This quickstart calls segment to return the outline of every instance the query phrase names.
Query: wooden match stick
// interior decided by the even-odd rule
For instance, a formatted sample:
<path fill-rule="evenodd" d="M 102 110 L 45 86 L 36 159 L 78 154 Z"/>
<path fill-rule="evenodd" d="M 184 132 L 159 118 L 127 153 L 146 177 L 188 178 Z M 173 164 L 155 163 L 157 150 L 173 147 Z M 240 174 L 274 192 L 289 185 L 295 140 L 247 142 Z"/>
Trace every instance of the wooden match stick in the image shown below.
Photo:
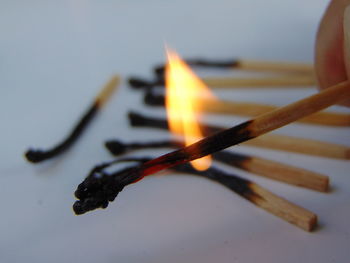
<path fill-rule="evenodd" d="M 191 167 L 189 164 L 184 164 L 174 168 L 177 171 L 195 174 L 214 180 L 229 188 L 254 204 L 270 213 L 271 213 L 290 223 L 295 225 L 304 230 L 309 232 L 313 230 L 317 224 L 317 215 L 310 211 L 288 201 L 283 198 L 276 195 L 255 183 L 239 177 L 228 174 L 216 168 L 209 168 L 208 170 L 200 172 Z"/>
<path fill-rule="evenodd" d="M 252 173 L 272 179 L 278 181 L 322 192 L 327 192 L 329 187 L 329 177 L 321 174 L 304 169 L 274 161 L 259 157 L 255 156 L 250 156 L 242 154 L 233 154 L 227 151 L 223 151 L 214 154 L 214 159 L 232 166 L 238 167 Z"/>
<path fill-rule="evenodd" d="M 277 106 L 262 104 L 258 103 L 242 102 L 235 102 L 229 101 L 208 99 L 202 98 L 198 98 L 197 101 L 199 101 L 201 106 L 201 111 L 208 113 L 219 114 L 224 114 L 244 116 L 255 117 L 268 112 L 278 109 Z M 350 114 L 321 111 L 322 112 L 317 112 L 297 121 L 303 123 L 312 124 L 334 126 L 350 126 Z M 154 106 L 165 106 L 165 99 L 163 95 L 154 95 L 152 91 L 148 91 L 145 96 L 144 101 L 147 105 Z"/>
<path fill-rule="evenodd" d="M 90 178 L 79 185 L 75 194 L 79 200 L 74 204 L 73 209 L 78 215 L 99 207 L 106 208 L 109 201 L 113 201 L 119 192 L 128 184 L 137 182 L 144 177 L 166 169 L 198 159 L 207 155 L 215 153 L 229 147 L 240 143 L 281 127 L 298 119 L 304 117 L 334 104 L 350 98 L 350 82 L 344 82 L 322 91 L 319 93 L 258 117 L 254 119 L 207 137 L 195 143 L 146 162 L 134 167 L 129 167 L 117 173 L 118 177 L 104 177 L 103 174 L 94 175 Z M 273 196 L 267 194 L 263 189 L 254 186 L 248 190 L 256 191 L 260 194 L 254 195 L 253 199 L 256 204 L 262 206 L 271 211 L 274 209 L 266 204 L 267 200 L 275 201 L 278 209 L 282 204 Z M 309 230 L 305 223 L 305 218 L 309 218 L 311 223 L 316 221 L 316 216 L 312 213 L 300 218 L 304 223 L 298 224 Z M 102 180 L 106 180 L 109 184 L 101 186 Z M 296 219 L 287 215 L 291 222 L 296 222 Z M 294 214 L 302 211 L 296 208 L 294 208 Z M 92 188 L 89 187 L 89 181 L 92 182 Z"/>
<path fill-rule="evenodd" d="M 285 62 L 263 61 L 242 59 L 237 61 L 237 64 L 232 68 L 237 68 L 242 70 L 261 71 L 275 72 L 284 73 L 291 73 L 306 74 L 313 75 L 314 73 L 314 69 L 313 64 L 293 62 L 295 63 Z"/>
<path fill-rule="evenodd" d="M 210 67 L 223 68 L 227 68 L 244 70 L 251 71 L 257 71 L 281 73 L 291 73 L 298 74 L 313 75 L 314 69 L 312 64 L 302 63 L 297 63 L 270 61 L 263 61 L 240 59 L 234 59 L 228 60 L 214 61 L 202 59 L 186 59 L 186 63 L 192 66 Z M 162 65 L 154 69 L 155 73 L 159 76 L 163 76 L 165 67 L 166 66 Z"/>
<path fill-rule="evenodd" d="M 81 119 L 68 136 L 60 143 L 52 148 L 48 150 L 34 149 L 30 149 L 24 154 L 27 160 L 33 163 L 38 163 L 56 156 L 65 151 L 77 140 L 97 113 L 102 107 L 106 102 L 107 100 L 112 94 L 118 85 L 120 80 L 119 76 L 113 76 L 96 97 L 94 101 L 85 113 Z"/>
<path fill-rule="evenodd" d="M 260 186 L 254 183 L 250 185 L 250 189 L 255 193 L 250 200 L 258 206 L 293 224 L 309 232 L 313 230 L 317 224 L 317 215 L 282 198 L 278 196 L 273 194 Z"/>
<path fill-rule="evenodd" d="M 350 148 L 342 145 L 315 140 L 302 138 L 276 134 L 266 134 L 250 140 L 243 143 L 243 145 L 266 148 L 271 149 L 304 154 L 323 157 L 348 160 L 350 157 Z M 134 112 L 130 112 L 129 117 L 130 125 L 138 127 L 148 127 L 164 129 L 168 129 L 168 124 L 166 120 L 148 117 Z M 220 127 L 201 124 L 202 127 L 206 136 L 224 130 L 224 128 Z"/>
<path fill-rule="evenodd" d="M 265 134 L 265 135 L 258 137 L 244 143 L 244 145 L 248 146 L 259 147 L 298 153 L 316 156 L 338 159 L 349 160 L 350 158 L 350 147 L 345 146 L 337 144 L 325 142 L 317 140 L 308 139 L 277 134 Z"/>
<path fill-rule="evenodd" d="M 288 124 L 346 99 L 350 98 L 350 82 L 343 82 L 334 86 L 324 90 L 318 93 L 276 110 L 262 115 L 252 120 L 248 121 L 205 138 L 193 144 L 173 152 L 163 155 L 144 164 L 131 172 L 131 175 L 136 177 L 139 180 L 148 175 L 176 165 L 191 161 L 216 152 L 259 136 Z"/>
<path fill-rule="evenodd" d="M 285 76 L 274 77 L 252 78 L 223 77 L 212 77 L 202 78 L 202 81 L 211 88 L 239 88 L 243 87 L 246 88 L 276 88 L 288 86 L 292 86 L 296 88 L 303 88 L 313 86 L 316 84 L 314 76 L 294 75 L 283 75 Z M 163 79 L 157 79 L 153 81 L 148 81 L 140 78 L 132 77 L 128 80 L 131 87 L 139 89 L 143 89 L 153 87 L 161 87 L 165 84 Z"/>
<path fill-rule="evenodd" d="M 212 167 L 205 171 L 197 171 L 188 164 L 183 164 L 172 168 L 172 169 L 178 172 L 194 174 L 218 182 L 227 187 L 242 197 L 269 212 L 307 231 L 312 231 L 317 224 L 317 215 L 284 199 L 275 195 L 262 187 L 252 182 L 232 174 L 228 174 L 218 169 Z M 127 158 L 112 161 L 95 167 L 78 187 L 75 194 L 79 200 L 74 203 L 73 208 L 74 212 L 79 215 L 98 208 L 106 208 L 109 201 L 113 201 L 122 189 L 129 184 L 133 182 L 127 174 L 134 168 L 130 167 L 121 171 L 110 174 L 103 170 L 111 165 L 122 161 L 144 163 L 152 159 L 142 158 Z"/>
<path fill-rule="evenodd" d="M 213 154 L 213 158 L 218 161 L 226 164 L 235 167 L 278 181 L 306 188 L 322 192 L 327 192 L 329 184 L 329 177 L 324 175 L 293 166 L 254 156 L 238 153 L 234 153 L 226 151 L 223 151 Z M 164 141 L 140 143 L 124 143 L 118 140 L 112 140 L 105 143 L 106 148 L 114 155 L 120 155 L 132 150 L 162 148 L 167 147 L 178 148 L 184 145 L 180 142 L 174 141 Z"/>
<path fill-rule="evenodd" d="M 214 88 L 223 88 L 244 87 L 252 87 L 256 88 L 260 87 L 264 88 L 269 87 L 269 88 L 285 86 L 291 86 L 302 87 L 313 86 L 316 84 L 314 76 L 306 76 L 284 75 L 286 76 L 275 77 L 253 78 L 247 78 L 225 77 L 219 77 L 213 78 L 215 77 L 202 78 L 203 82 L 208 86 Z"/>

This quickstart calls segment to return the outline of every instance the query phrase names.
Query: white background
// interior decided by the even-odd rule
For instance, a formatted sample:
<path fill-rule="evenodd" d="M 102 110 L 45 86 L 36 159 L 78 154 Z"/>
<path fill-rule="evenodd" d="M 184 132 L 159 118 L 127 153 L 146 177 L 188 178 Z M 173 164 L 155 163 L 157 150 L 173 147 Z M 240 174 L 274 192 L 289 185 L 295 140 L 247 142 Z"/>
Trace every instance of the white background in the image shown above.
<path fill-rule="evenodd" d="M 101 145 L 105 139 L 116 138 L 147 140 L 168 137 L 164 132 L 147 129 L 129 129 L 126 115 L 127 110 L 134 109 L 157 116 L 163 116 L 161 109 L 150 109 L 141 105 L 141 94 L 129 89 L 125 83 L 75 146 L 61 157 L 41 165 L 27 164 L 22 155 L 29 146 L 48 148 L 60 140 L 69 130 L 89 104 L 104 82 L 113 74 L 151 76 L 151 67 L 164 60 L 164 42 L 168 43 L 185 57 L 225 58 L 238 56 L 245 58 L 312 62 L 313 56 L 313 45 L 318 22 L 327 4 L 326 0 L 266 0 L 202 1 L 198 0 L 164 1 L 157 0 L 147 1 L 26 1 L 0 0 L 0 205 L 0 262 L 202 262 L 346 262 L 350 257 L 350 197 L 349 162 L 250 148 L 241 146 L 237 148 L 240 152 L 252 153 L 327 174 L 331 177 L 332 189 L 330 193 L 324 194 L 290 186 L 257 177 L 241 171 L 229 169 L 237 174 L 244 175 L 276 193 L 317 213 L 320 219 L 320 227 L 313 233 L 307 233 L 261 210 L 219 185 L 200 178 L 184 175 L 150 177 L 125 189 L 106 210 L 98 210 L 82 216 L 75 216 L 71 209 L 74 190 L 94 164 L 112 158 Z M 233 99 L 267 102 L 282 105 L 311 93 L 315 90 L 285 90 L 280 92 L 255 90 L 237 90 L 223 94 Z M 350 128 L 328 128 L 294 124 L 278 132 L 350 145 Z M 216 117 L 212 121 L 230 126 L 244 119 L 228 117 Z"/>

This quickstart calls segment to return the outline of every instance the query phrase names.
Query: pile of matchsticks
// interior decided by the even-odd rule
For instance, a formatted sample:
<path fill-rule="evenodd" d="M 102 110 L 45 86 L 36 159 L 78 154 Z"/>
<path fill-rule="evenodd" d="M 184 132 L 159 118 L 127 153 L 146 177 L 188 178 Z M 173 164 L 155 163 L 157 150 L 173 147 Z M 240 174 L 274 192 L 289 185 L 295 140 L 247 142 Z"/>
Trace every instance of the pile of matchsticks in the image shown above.
<path fill-rule="evenodd" d="M 209 113 L 242 115 L 256 118 L 229 129 L 202 124 L 206 138 L 183 149 L 183 141 L 124 142 L 117 140 L 110 140 L 105 143 L 106 148 L 115 156 L 139 149 L 172 148 L 179 149 L 155 159 L 150 157 L 138 158 L 129 157 L 121 158 L 98 165 L 92 169 L 86 178 L 78 187 L 74 195 L 78 198 L 73 207 L 76 214 L 80 214 L 99 208 L 106 208 L 124 187 L 140 180 L 145 176 L 169 168 L 176 172 L 201 176 L 220 183 L 254 204 L 279 217 L 307 231 L 312 231 L 317 223 L 317 215 L 274 194 L 253 182 L 213 167 L 205 171 L 196 171 L 187 162 L 213 153 L 214 160 L 259 175 L 290 184 L 326 193 L 330 182 L 328 176 L 293 166 L 262 158 L 222 150 L 238 143 L 254 146 L 338 159 L 350 159 L 350 147 L 307 139 L 274 134 L 264 134 L 295 121 L 300 121 L 311 124 L 341 126 L 350 126 L 350 114 L 319 111 L 350 97 L 349 82 L 344 82 L 324 91 L 292 104 L 279 108 L 269 105 L 226 101 L 206 102 L 204 110 Z M 255 87 L 279 87 L 283 86 L 308 87 L 315 84 L 312 65 L 303 64 L 249 61 L 243 60 L 221 61 L 187 60 L 188 64 L 195 67 L 210 67 L 270 72 L 276 74 L 271 77 L 250 79 L 232 78 L 208 78 L 203 81 L 214 88 Z M 114 76 L 100 92 L 81 120 L 63 142 L 48 150 L 28 150 L 25 155 L 28 161 L 36 163 L 49 159 L 62 153 L 72 145 L 112 94 L 119 82 L 119 76 Z M 155 79 L 150 81 L 134 78 L 129 79 L 130 87 L 145 90 L 145 104 L 153 106 L 164 106 L 164 96 L 154 94 L 154 90 L 164 88 L 164 65 L 155 68 Z M 148 127 L 168 130 L 167 120 L 148 117 L 131 111 L 128 116 L 132 127 Z M 122 170 L 110 173 L 110 166 L 126 161 L 131 165 Z"/>

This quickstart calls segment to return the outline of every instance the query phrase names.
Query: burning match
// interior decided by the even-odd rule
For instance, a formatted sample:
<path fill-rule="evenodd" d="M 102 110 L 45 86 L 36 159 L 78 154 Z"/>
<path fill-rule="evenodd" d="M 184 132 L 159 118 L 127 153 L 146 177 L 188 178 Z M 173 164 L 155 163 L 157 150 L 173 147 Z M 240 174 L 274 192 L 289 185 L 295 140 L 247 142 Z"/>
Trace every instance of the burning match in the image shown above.
<path fill-rule="evenodd" d="M 329 177 L 324 175 L 320 174 L 300 168 L 259 157 L 239 153 L 235 153 L 227 151 L 223 151 L 213 154 L 213 159 L 226 164 L 230 166 L 235 167 L 278 181 L 322 192 L 327 192 L 329 185 Z M 178 148 L 183 146 L 183 143 L 175 141 L 164 141 L 141 143 L 124 143 L 120 141 L 114 140 L 105 143 L 106 148 L 115 156 L 127 153 L 128 151 L 144 149 L 167 148 Z"/>
<path fill-rule="evenodd" d="M 350 148 L 342 145 L 325 142 L 317 140 L 301 138 L 278 134 L 266 134 L 244 142 L 243 145 L 266 148 L 271 149 L 304 154 L 323 157 L 347 160 L 350 160 Z M 130 112 L 128 117 L 131 126 L 140 127 L 146 127 L 162 129 L 168 130 L 168 124 L 166 120 L 145 116 L 135 112 Z M 214 126 L 201 124 L 201 126 L 207 136 L 225 129 L 226 128 Z"/>
<path fill-rule="evenodd" d="M 255 183 L 232 174 L 229 174 L 216 168 L 211 167 L 204 171 L 199 171 L 185 163 L 172 168 L 172 170 L 183 173 L 188 173 L 206 178 L 220 183 L 257 206 L 306 231 L 311 231 L 317 226 L 317 215 L 312 212 L 290 202 L 274 194 Z M 123 158 L 99 165 L 93 168 L 87 177 L 77 188 L 75 195 L 80 201 L 75 202 L 73 208 L 76 214 L 83 214 L 88 211 L 98 208 L 106 208 L 108 205 L 108 201 L 113 201 L 121 190 L 128 184 L 133 183 L 134 178 L 130 178 L 127 173 L 133 169 L 132 166 L 118 172 L 110 173 L 104 170 L 111 165 L 123 162 L 128 162 L 145 163 L 151 159 L 147 158 Z"/>
<path fill-rule="evenodd" d="M 296 102 L 261 115 L 256 118 L 233 127 L 216 133 L 193 143 L 193 138 L 197 139 L 202 135 L 196 132 L 200 129 L 196 127 L 193 132 L 190 128 L 194 116 L 183 110 L 188 109 L 192 110 L 192 114 L 198 114 L 196 110 L 202 106 L 193 104 L 193 101 L 186 98 L 193 98 L 194 92 L 188 89 L 187 82 L 189 77 L 196 87 L 202 87 L 202 82 L 196 78 L 190 78 L 194 74 L 186 68 L 176 55 L 171 53 L 167 56 L 173 60 L 169 62 L 169 67 L 166 71 L 166 78 L 167 86 L 177 87 L 168 91 L 167 98 L 167 106 L 169 113 L 170 119 L 179 119 L 178 124 L 170 124 L 175 132 L 179 132 L 189 136 L 185 140 L 186 147 L 177 150 L 145 162 L 137 166 L 127 168 L 120 172 L 118 172 L 116 177 L 108 180 L 112 180 L 111 184 L 105 187 L 101 185 L 102 190 L 98 190 L 101 182 L 98 177 L 93 177 L 83 183 L 78 187 L 76 195 L 79 200 L 75 203 L 74 209 L 78 215 L 100 207 L 105 208 L 109 201 L 113 201 L 116 196 L 126 185 L 137 182 L 146 176 L 157 172 L 196 160 L 195 167 L 200 166 L 199 169 L 207 169 L 209 160 L 202 158 L 220 151 L 229 147 L 257 137 L 319 111 L 344 100 L 350 98 L 350 83 L 346 82 L 340 83 L 319 93 Z M 258 195 L 253 198 L 255 203 L 267 208 L 265 201 L 269 200 L 279 207 L 280 201 L 259 187 L 254 186 L 249 189 Z M 304 229 L 310 230 L 316 221 L 316 217 L 312 214 L 307 214 L 304 218 L 307 218 L 308 226 L 307 228 L 303 222 Z M 300 211 L 300 209 L 290 208 L 294 218 Z M 200 90 L 206 97 L 210 96 L 205 89 Z M 186 91 L 178 89 L 180 87 L 186 87 Z M 187 92 L 185 97 L 182 92 Z M 177 108 L 172 108 L 175 103 Z M 176 104 L 173 99 L 177 100 Z"/>

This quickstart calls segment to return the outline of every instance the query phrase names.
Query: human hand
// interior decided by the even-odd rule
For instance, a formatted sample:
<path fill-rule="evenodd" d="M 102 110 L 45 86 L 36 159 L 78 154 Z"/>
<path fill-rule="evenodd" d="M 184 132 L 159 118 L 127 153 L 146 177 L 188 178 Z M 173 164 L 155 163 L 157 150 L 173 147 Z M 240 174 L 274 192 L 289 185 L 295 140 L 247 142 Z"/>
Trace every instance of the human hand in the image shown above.
<path fill-rule="evenodd" d="M 343 81 L 350 79 L 350 8 L 345 9 L 350 4 L 350 0 L 332 0 L 329 5 L 321 21 L 317 34 L 315 54 L 315 69 L 320 89 L 323 89 L 331 86 Z M 350 106 L 350 101 L 345 101 L 342 105 Z M 345 16 L 345 24 L 344 21 L 344 12 Z M 344 35 L 344 30 L 345 32 L 345 38 Z"/>

